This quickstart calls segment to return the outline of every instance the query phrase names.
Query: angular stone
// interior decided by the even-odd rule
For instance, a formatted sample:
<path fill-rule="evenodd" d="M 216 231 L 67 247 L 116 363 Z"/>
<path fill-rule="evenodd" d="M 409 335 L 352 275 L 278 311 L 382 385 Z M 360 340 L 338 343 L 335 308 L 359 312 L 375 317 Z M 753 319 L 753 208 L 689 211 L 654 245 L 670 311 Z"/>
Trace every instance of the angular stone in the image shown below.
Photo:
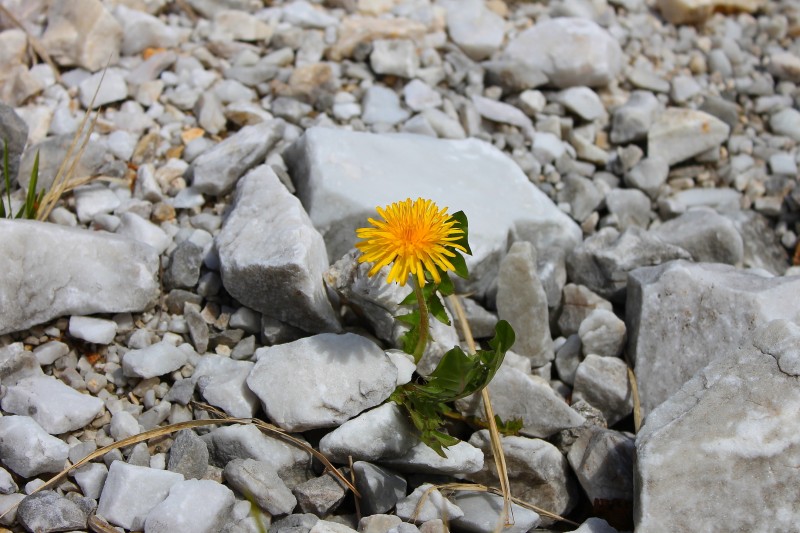
<path fill-rule="evenodd" d="M 568 17 L 562 17 L 542 21 L 518 34 L 506 47 L 500 60 L 494 64 L 489 64 L 488 69 L 499 75 L 504 85 L 518 89 L 532 88 L 548 82 L 559 88 L 585 85 L 590 87 L 607 86 L 622 69 L 623 55 L 617 40 L 604 29 L 590 20 Z"/>
<path fill-rule="evenodd" d="M 386 533 L 401 524 L 404 523 L 401 518 L 395 515 L 383 514 L 375 514 L 371 516 L 365 516 L 359 521 L 358 528 L 359 533 Z"/>
<path fill-rule="evenodd" d="M 131 9 L 121 4 L 116 6 L 114 14 L 117 20 L 123 27 L 123 37 L 121 47 L 122 55 L 136 55 L 148 48 L 174 48 L 178 46 L 181 36 L 176 27 L 166 24 L 153 15 L 135 9 Z"/>
<path fill-rule="evenodd" d="M 606 115 L 606 110 L 599 96 L 593 90 L 588 87 L 582 86 L 576 86 L 560 91 L 555 99 L 569 110 L 585 121 L 592 121 L 600 118 Z"/>
<path fill-rule="evenodd" d="M 122 364 L 124 375 L 128 377 L 150 378 L 165 375 L 178 369 L 188 362 L 188 353 L 164 340 L 141 349 L 128 351 L 123 357 Z"/>
<path fill-rule="evenodd" d="M 303 431 L 309 429 L 339 425 L 361 412 L 384 401 L 396 387 L 397 369 L 380 348 L 366 338 L 350 333 L 341 335 L 321 334 L 285 344 L 257 350 L 256 357 L 258 361 L 247 379 L 247 384 L 260 399 L 265 412 L 275 424 L 289 431 Z"/>
<path fill-rule="evenodd" d="M 722 121 L 711 115 L 704 112 L 685 108 L 668 108 L 658 116 L 648 133 L 648 155 L 661 157 L 671 166 L 718 147 L 728 138 L 730 127 Z"/>
<path fill-rule="evenodd" d="M 530 118 L 519 109 L 509 104 L 477 95 L 472 95 L 471 99 L 477 112 L 484 118 L 496 122 L 514 125 L 519 127 L 526 131 L 533 132 L 533 124 Z"/>
<path fill-rule="evenodd" d="M 93 72 L 99 70 L 108 64 L 114 65 L 118 62 L 123 31 L 122 27 L 108 11 L 100 0 L 77 0 L 69 3 L 56 3 L 48 9 L 47 15 L 48 25 L 41 39 L 41 44 L 57 63 L 67 66 L 79 66 Z"/>
<path fill-rule="evenodd" d="M 117 323 L 111 320 L 101 319 L 92 317 L 72 316 L 69 322 L 69 332 L 70 336 L 92 343 L 103 344 L 109 344 L 113 341 L 117 331 Z"/>
<path fill-rule="evenodd" d="M 297 500 L 278 475 L 274 468 L 270 464 L 250 459 L 234 459 L 228 463 L 224 470 L 224 476 L 227 483 L 242 495 L 247 497 L 261 509 L 273 515 L 281 515 L 291 513 L 297 504 Z"/>
<path fill-rule="evenodd" d="M 95 109 L 108 104 L 124 100 L 128 97 L 128 88 L 125 79 L 127 72 L 121 69 L 105 69 L 94 74 L 86 79 L 78 85 L 79 93 L 79 98 L 84 108 L 90 108 Z"/>
<path fill-rule="evenodd" d="M 405 454 L 399 458 L 385 459 L 380 462 L 398 471 L 407 472 L 450 475 L 462 475 L 478 471 L 483 467 L 483 455 L 478 449 L 466 442 L 460 441 L 455 445 L 444 449 L 447 457 L 443 458 L 427 445 L 420 441 Z"/>
<path fill-rule="evenodd" d="M 116 231 L 117 234 L 148 245 L 154 248 L 158 254 L 162 253 L 168 248 L 172 241 L 165 231 L 158 226 L 136 214 L 131 212 L 126 212 L 121 215 L 120 220 L 120 224 Z"/>
<path fill-rule="evenodd" d="M 567 455 L 570 464 L 587 496 L 593 505 L 597 505 L 599 500 L 618 500 L 629 503 L 633 498 L 633 474 L 634 442 L 633 437 L 616 431 L 593 427 L 582 429 L 579 437 L 572 445 Z"/>
<path fill-rule="evenodd" d="M 415 429 L 403 411 L 394 402 L 389 402 L 349 420 L 322 438 L 319 444 L 319 450 L 333 461 L 345 464 L 350 456 L 355 460 L 376 462 L 383 459 L 402 456 L 419 442 Z"/>
<path fill-rule="evenodd" d="M 148 246 L 115 236 L 91 231 L 26 220 L 0 220 L 0 234 L 4 235 L 0 243 L 0 306 L 4 311 L 0 316 L 0 334 L 23 330 L 63 315 L 88 315 L 100 313 L 141 312 L 154 302 L 159 292 L 157 280 L 158 254 Z"/>
<path fill-rule="evenodd" d="M 170 533 L 178 531 L 190 531 L 200 533 L 215 533 L 221 531 L 224 525 L 229 522 L 232 509 L 235 502 L 235 497 L 232 491 L 224 485 L 211 480 L 185 480 L 176 483 L 170 487 L 168 496 L 148 513 L 145 523 L 145 530 L 149 533 Z"/>
<path fill-rule="evenodd" d="M 742 238 L 734 223 L 728 218 L 720 215 L 710 208 L 695 208 L 678 217 L 664 222 L 652 232 L 666 242 L 680 247 L 688 251 L 696 262 L 704 262 L 723 263 L 733 265 L 741 264 L 744 256 L 744 246 Z"/>
<path fill-rule="evenodd" d="M 562 335 L 567 336 L 572 335 L 577 333 L 582 322 L 593 310 L 598 309 L 612 310 L 612 304 L 589 289 L 581 285 L 570 283 L 563 288 L 563 305 L 561 313 L 558 320 L 558 325 Z"/>
<path fill-rule="evenodd" d="M 340 480 L 331 473 L 326 473 L 319 477 L 313 478 L 295 487 L 292 491 L 296 498 L 300 510 L 305 513 L 311 513 L 321 517 L 329 515 L 339 507 L 347 494 L 347 490 Z"/>
<path fill-rule="evenodd" d="M 771 130 L 775 133 L 779 135 L 787 136 L 795 141 L 800 142 L 800 127 L 797 126 L 800 119 L 800 112 L 793 108 L 785 108 L 772 115 L 769 122 Z"/>
<path fill-rule="evenodd" d="M 14 385 L 24 378 L 33 377 L 38 377 L 44 375 L 36 357 L 29 351 L 25 350 L 23 342 L 16 342 L 0 349 L 0 382 L 7 386 Z"/>
<path fill-rule="evenodd" d="M 579 490 L 566 458 L 555 446 L 543 440 L 515 436 L 501 437 L 502 447 L 506 461 L 511 491 L 517 498 L 562 516 L 568 514 L 577 503 L 579 498 Z M 488 431 L 482 430 L 474 433 L 469 442 L 482 450 L 486 456 L 482 470 L 468 476 L 471 481 L 490 486 L 498 486 L 499 482 Z M 542 526 L 551 524 L 552 520 L 542 517 Z"/>
<path fill-rule="evenodd" d="M 167 466 L 168 470 L 181 474 L 187 479 L 200 479 L 207 473 L 209 462 L 209 451 L 204 441 L 200 439 L 193 430 L 187 429 L 179 431 L 170 449 Z"/>
<path fill-rule="evenodd" d="M 244 127 L 195 159 L 192 163 L 191 171 L 192 175 L 192 186 L 201 193 L 218 196 L 225 194 L 230 191 L 247 171 L 263 162 L 269 150 L 282 138 L 284 129 L 283 122 L 275 120 Z"/>
<path fill-rule="evenodd" d="M 446 10 L 446 22 L 450 39 L 460 47 L 468 57 L 476 61 L 486 59 L 499 49 L 503 41 L 505 29 L 505 22 L 501 16 L 490 10 L 482 0 L 450 0 L 442 4 Z"/>
<path fill-rule="evenodd" d="M 789 264 L 789 259 L 786 250 L 781 244 L 777 236 L 771 229 L 770 223 L 766 217 L 754 211 L 748 210 L 744 211 L 725 212 L 725 216 L 731 220 L 742 238 L 743 246 L 743 267 L 748 268 L 762 269 L 775 275 L 779 276 L 784 274 Z"/>
<path fill-rule="evenodd" d="M 454 518 L 452 523 L 459 530 L 468 533 L 484 533 L 488 531 L 493 531 L 498 528 L 507 533 L 525 533 L 540 524 L 540 515 L 534 511 L 520 506 L 515 503 L 511 502 L 511 511 L 514 521 L 513 525 L 503 526 L 503 500 L 502 496 L 484 492 L 457 491 L 453 496 L 454 503 L 462 510 L 463 516 Z"/>
<path fill-rule="evenodd" d="M 111 465 L 97 508 L 97 514 L 111 523 L 132 530 L 141 530 L 150 511 L 165 499 L 168 495 L 172 486 L 184 480 L 183 476 L 177 473 L 140 466 L 131 465 L 121 461 L 114 461 Z"/>
<path fill-rule="evenodd" d="M 60 472 L 64 468 L 69 452 L 69 447 L 64 441 L 50 435 L 32 418 L 25 416 L 6 416 L 0 417 L 0 455 L 4 465 L 20 476 L 28 478 L 44 473 Z"/>
<path fill-rule="evenodd" d="M 644 192 L 634 189 L 623 189 L 613 189 L 607 193 L 605 198 L 606 206 L 610 214 L 609 219 L 613 219 L 616 227 L 621 231 L 636 226 L 636 227 L 647 228 L 653 215 L 650 198 Z"/>
<path fill-rule="evenodd" d="M 588 238 L 567 257 L 567 270 L 569 277 L 573 282 L 583 285 L 600 295 L 613 301 L 623 301 L 628 282 L 628 273 L 638 267 L 662 264 L 673 259 L 690 259 L 690 254 L 681 248 L 666 243 L 651 233 L 637 227 L 630 228 L 621 233 L 610 227 L 601 230 Z"/>
<path fill-rule="evenodd" d="M 754 329 L 772 320 L 780 318 L 795 320 L 798 312 L 792 303 L 800 288 L 800 277 L 779 277 L 769 278 L 736 269 L 727 265 L 674 261 L 657 267 L 644 268 L 631 272 L 628 302 L 626 306 L 629 337 L 628 353 L 634 363 L 643 413 L 647 414 L 674 393 L 699 370 L 716 357 L 729 353 L 740 346 Z"/>
<path fill-rule="evenodd" d="M 14 108 L 4 103 L 0 103 L 0 139 L 8 143 L 9 175 L 9 180 L 13 181 L 17 176 L 20 165 L 20 159 L 28 139 L 28 127 L 26 123 L 14 110 Z M 5 184 L 5 178 L 3 174 L 3 169 L 0 169 L 0 176 Z M 4 147 L 0 147 L 0 154 L 4 153 Z M 23 32 L 23 44 L 27 41 Z M 5 30 L 4 34 L 13 30 Z"/>
<path fill-rule="evenodd" d="M 367 516 L 387 512 L 394 508 L 398 501 L 405 497 L 407 484 L 404 478 L 388 470 L 363 461 L 355 461 L 353 465 L 353 471 L 356 477 L 356 487 L 361 495 L 361 505 L 362 513 Z"/>
<path fill-rule="evenodd" d="M 410 78 L 414 76 L 419 68 L 419 57 L 417 54 L 415 45 L 411 40 L 389 39 L 382 39 L 373 41 L 373 49 L 370 55 L 370 65 L 375 73 L 386 75 L 392 75 L 406 78 Z"/>
<path fill-rule="evenodd" d="M 593 354 L 601 356 L 616 357 L 621 356 L 626 338 L 626 324 L 611 311 L 606 309 L 595 309 L 589 313 L 581 323 L 578 332 L 583 348 L 584 355 Z"/>
<path fill-rule="evenodd" d="M 367 124 L 393 125 L 401 122 L 405 120 L 410 116 L 409 112 L 401 107 L 399 96 L 392 90 L 386 87 L 375 85 L 366 90 L 363 99 L 363 108 L 362 119 Z"/>
<path fill-rule="evenodd" d="M 79 530 L 85 528 L 88 515 L 77 503 L 51 490 L 44 490 L 29 496 L 20 502 L 16 515 L 19 523 L 29 531 L 46 532 Z"/>
<path fill-rule="evenodd" d="M 531 241 L 542 255 L 554 248 L 572 249 L 580 240 L 581 229 L 529 181 L 516 164 L 492 146 L 473 139 L 452 141 L 405 134 L 379 135 L 312 127 L 284 153 L 299 195 L 315 226 L 325 238 L 330 260 L 337 260 L 353 247 L 355 230 L 365 224 L 368 217 L 375 217 L 375 206 L 384 206 L 406 198 L 419 196 L 432 199 L 441 207 L 449 207 L 452 212 L 463 210 L 469 218 L 471 247 L 475 255 L 466 258 L 471 274 L 471 287 L 481 295 L 493 280 L 510 232 L 514 239 Z M 490 175 L 498 178 L 490 183 L 484 178 Z"/>
<path fill-rule="evenodd" d="M 226 290 L 243 304 L 263 314 L 307 331 L 338 331 L 340 327 L 337 317 L 327 297 L 322 277 L 328 266 L 325 244 L 298 200 L 287 190 L 270 166 L 260 166 L 248 173 L 238 184 L 235 206 L 216 238 L 216 245 L 219 252 L 222 280 Z"/>
<path fill-rule="evenodd" d="M 258 406 L 258 398 L 246 384 L 246 380 L 255 363 L 248 361 L 237 361 L 229 358 L 208 354 L 201 358 L 195 369 L 192 378 L 196 380 L 197 388 L 208 403 L 223 410 L 232 417 L 247 418 L 255 416 Z"/>
<path fill-rule="evenodd" d="M 573 399 L 577 400 L 582 399 L 600 410 L 606 419 L 608 424 L 612 425 L 630 414 L 633 410 L 633 398 L 626 363 L 617 357 L 605 357 L 589 353 L 577 369 L 574 380 Z"/>
<path fill-rule="evenodd" d="M 800 339 L 796 326 L 788 329 L 785 321 L 767 323 L 738 344 L 724 344 L 717 349 L 718 357 L 688 381 L 670 398 L 650 413 L 636 440 L 637 459 L 635 473 L 636 501 L 634 518 L 637 531 L 657 531 L 667 524 L 677 529 L 710 530 L 757 530 L 773 531 L 792 530 L 800 518 L 795 502 L 798 496 L 793 469 L 775 466 L 797 464 L 799 453 L 796 414 L 800 399 L 796 377 L 781 370 L 778 360 L 784 346 L 797 346 Z M 784 301 L 785 295 L 772 302 Z"/>
<path fill-rule="evenodd" d="M 356 16 L 349 16 L 344 18 L 338 28 L 338 41 L 326 52 L 330 60 L 337 61 L 350 57 L 358 46 L 362 44 L 367 44 L 377 39 L 385 38 L 404 39 L 421 39 L 427 32 L 426 25 L 418 21 L 400 17 L 384 18 Z"/>
<path fill-rule="evenodd" d="M 547 302 L 547 298 L 536 270 L 536 251 L 531 243 L 522 241 L 514 243 L 506 256 L 501 261 L 498 278 L 497 306 L 498 318 L 509 321 L 516 334 L 515 352 L 529 358 L 533 367 L 540 367 L 555 358 L 550 333 Z"/>
<path fill-rule="evenodd" d="M 103 401 L 87 394 L 82 394 L 61 381 L 50 376 L 35 376 L 20 380 L 15 385 L 9 386 L 2 400 L 2 410 L 15 414 L 31 416 L 47 432 L 54 435 L 76 430 L 84 427 L 103 411 L 104 407 Z"/>
<path fill-rule="evenodd" d="M 666 183 L 669 172 L 669 166 L 666 161 L 657 155 L 642 159 L 624 175 L 624 179 L 626 185 L 640 190 L 645 193 L 652 199 L 657 197 L 662 186 Z"/>
<path fill-rule="evenodd" d="M 417 488 L 408 496 L 397 504 L 397 508 L 396 513 L 402 520 L 420 523 L 439 518 L 445 517 L 449 520 L 455 519 L 464 515 L 460 508 L 444 497 L 441 492 L 436 489 L 430 483 L 425 483 Z"/>
<path fill-rule="evenodd" d="M 488 389 L 495 414 L 503 420 L 521 419 L 523 423 L 520 433 L 527 436 L 545 438 L 550 436 L 561 430 L 582 425 L 585 419 L 568 406 L 564 400 L 543 379 L 529 375 L 506 365 L 502 365 L 489 385 Z M 466 416 L 484 417 L 483 402 L 479 393 L 456 402 L 457 409 Z"/>

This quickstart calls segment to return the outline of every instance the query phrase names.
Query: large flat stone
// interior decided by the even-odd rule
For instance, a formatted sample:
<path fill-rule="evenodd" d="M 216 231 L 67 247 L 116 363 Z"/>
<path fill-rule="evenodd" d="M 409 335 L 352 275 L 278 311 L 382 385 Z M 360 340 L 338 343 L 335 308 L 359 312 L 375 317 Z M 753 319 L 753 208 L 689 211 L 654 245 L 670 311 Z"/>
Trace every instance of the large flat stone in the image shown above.
<path fill-rule="evenodd" d="M 340 327 L 337 317 L 327 297 L 323 281 L 323 274 L 329 265 L 324 242 L 313 226 L 301 204 L 285 187 L 269 166 L 260 166 L 250 171 L 238 184 L 234 208 L 216 239 L 220 260 L 222 281 L 227 291 L 242 304 L 263 314 L 309 332 L 338 331 Z"/>
<path fill-rule="evenodd" d="M 152 304 L 159 294 L 157 275 L 159 266 L 157 252 L 149 246 L 129 239 L 103 233 L 26 220 L 0 220 L 0 273 L 0 334 L 22 330 L 64 315 L 88 315 L 99 313 L 140 312 Z"/>
<path fill-rule="evenodd" d="M 782 371 L 788 348 L 796 355 L 800 337 L 797 326 L 785 321 L 774 321 L 741 342 L 742 349 L 726 344 L 718 352 L 721 356 L 700 371 L 675 394 L 650 414 L 636 439 L 635 492 L 634 518 L 637 532 L 684 531 L 795 531 L 800 520 L 800 486 L 797 482 L 797 466 L 800 462 L 800 430 L 797 417 L 800 401 L 796 375 Z M 773 301 L 797 302 L 794 298 L 776 296 Z"/>
<path fill-rule="evenodd" d="M 767 278 L 734 268 L 728 265 L 672 261 L 659 266 L 638 268 L 629 274 L 629 280 L 626 318 L 629 338 L 628 352 L 634 362 L 643 413 L 647 414 L 673 394 L 698 371 L 717 357 L 728 355 L 742 344 L 753 330 L 771 320 L 782 318 L 800 322 L 800 312 L 796 304 L 800 297 L 800 277 L 779 277 Z"/>
<path fill-rule="evenodd" d="M 530 240 L 542 255 L 552 248 L 572 249 L 581 239 L 581 229 L 533 185 L 514 162 L 493 146 L 475 139 L 445 140 L 407 134 L 382 135 L 312 127 L 284 153 L 299 195 L 314 225 L 325 239 L 330 259 L 336 261 L 355 245 L 355 229 L 367 226 L 367 218 L 376 216 L 375 208 L 408 198 L 427 197 L 451 212 L 463 210 L 469 219 L 469 234 L 473 256 L 466 259 L 472 276 L 471 288 L 483 292 L 496 273 L 500 259 L 506 250 L 510 233 L 514 240 Z"/>

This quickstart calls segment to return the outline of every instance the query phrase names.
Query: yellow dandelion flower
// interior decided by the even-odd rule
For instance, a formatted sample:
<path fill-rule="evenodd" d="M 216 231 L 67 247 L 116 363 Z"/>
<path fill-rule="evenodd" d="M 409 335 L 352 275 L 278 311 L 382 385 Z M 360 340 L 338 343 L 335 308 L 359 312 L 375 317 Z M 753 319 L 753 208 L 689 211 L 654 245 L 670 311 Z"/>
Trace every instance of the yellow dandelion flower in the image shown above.
<path fill-rule="evenodd" d="M 384 266 L 392 264 L 386 283 L 396 281 L 403 287 L 411 274 L 416 276 L 420 286 L 425 284 L 424 271 L 429 272 L 436 283 L 440 283 L 441 279 L 437 267 L 444 271 L 456 271 L 449 259 L 456 255 L 455 251 L 468 252 L 466 248 L 457 243 L 464 232 L 447 212 L 447 208 L 441 209 L 431 200 L 419 198 L 413 202 L 410 198 L 404 201 L 394 203 L 383 208 L 375 208 L 384 220 L 367 219 L 373 227 L 356 229 L 356 235 L 363 240 L 355 245 L 363 252 L 358 261 L 375 263 L 367 275 L 373 276 Z"/>

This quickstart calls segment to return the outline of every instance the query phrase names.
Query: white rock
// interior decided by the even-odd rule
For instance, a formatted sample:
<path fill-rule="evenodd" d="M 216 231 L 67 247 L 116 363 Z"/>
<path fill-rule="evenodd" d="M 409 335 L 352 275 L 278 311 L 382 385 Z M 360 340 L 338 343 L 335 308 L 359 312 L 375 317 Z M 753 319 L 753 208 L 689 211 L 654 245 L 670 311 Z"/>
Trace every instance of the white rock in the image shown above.
<path fill-rule="evenodd" d="M 178 481 L 170 487 L 168 496 L 148 513 L 144 527 L 145 533 L 172 533 L 178 531 L 190 531 L 200 533 L 215 533 L 222 530 L 228 521 L 235 501 L 234 493 L 225 486 L 212 480 L 192 480 Z"/>
<path fill-rule="evenodd" d="M 511 502 L 511 511 L 514 523 L 510 526 L 504 526 L 503 505 L 503 500 L 502 496 L 484 492 L 457 491 L 453 496 L 454 503 L 462 510 L 463 516 L 453 519 L 453 525 L 459 529 L 468 533 L 482 533 L 500 528 L 504 533 L 524 533 L 536 527 L 541 521 L 538 513 Z"/>
<path fill-rule="evenodd" d="M 250 13 L 233 9 L 225 9 L 218 12 L 214 15 L 210 39 L 215 40 L 268 41 L 271 37 L 273 33 L 273 28 L 260 20 Z"/>
<path fill-rule="evenodd" d="M 451 39 L 471 58 L 476 61 L 484 60 L 501 47 L 504 37 L 505 23 L 502 17 L 488 8 L 483 0 L 450 0 L 442 4 L 446 10 L 446 24 Z"/>
<path fill-rule="evenodd" d="M 445 516 L 448 520 L 462 517 L 463 513 L 459 507 L 448 500 L 431 484 L 425 483 L 417 488 L 408 496 L 397 504 L 397 516 L 406 521 L 412 521 L 420 524 L 429 520 L 440 519 Z M 424 497 L 424 501 L 420 502 Z"/>
<path fill-rule="evenodd" d="M 683 161 L 719 146 L 728 136 L 730 130 L 729 126 L 717 118 L 704 112 L 691 109 L 677 108 L 667 108 L 657 119 L 648 133 L 648 155 L 657 155 L 665 160 L 670 165 Z"/>
<path fill-rule="evenodd" d="M 373 42 L 373 49 L 370 55 L 370 65 L 375 72 L 379 74 L 401 76 L 399 77 L 409 78 L 413 77 L 419 68 L 419 56 L 417 53 L 415 44 L 409 40 L 394 39 L 390 40 L 384 39 L 378 39 Z"/>
<path fill-rule="evenodd" d="M 442 103 L 441 95 L 427 84 L 419 79 L 413 79 L 403 87 L 403 93 L 405 102 L 408 107 L 415 111 L 421 111 L 425 109 L 439 107 Z"/>
<path fill-rule="evenodd" d="M 328 14 L 325 10 L 316 8 L 308 2 L 304 0 L 300 0 L 284 5 L 282 11 L 283 17 L 283 21 L 296 26 L 307 28 L 325 29 L 326 27 L 338 24 L 338 19 L 332 15 Z"/>
<path fill-rule="evenodd" d="M 47 432 L 54 435 L 76 430 L 84 427 L 103 411 L 104 405 L 102 400 L 86 394 L 82 394 L 52 376 L 36 376 L 23 379 L 8 388 L 2 400 L 3 410 L 16 414 L 29 415 Z"/>
<path fill-rule="evenodd" d="M 208 354 L 200 358 L 191 379 L 196 380 L 198 389 L 208 403 L 223 410 L 229 415 L 235 417 L 245 418 L 254 416 L 258 407 L 258 399 L 245 382 L 255 363 L 248 361 L 237 361 L 229 358 Z"/>
<path fill-rule="evenodd" d="M 396 404 L 389 402 L 349 420 L 322 438 L 319 445 L 320 451 L 335 462 L 346 462 L 349 455 L 355 460 L 375 462 L 387 458 L 402 456 L 419 442 L 414 428 L 405 414 Z"/>
<path fill-rule="evenodd" d="M 520 110 L 512 105 L 501 102 L 477 95 L 473 95 L 472 100 L 479 114 L 485 118 L 497 122 L 505 123 L 517 126 L 526 130 L 533 130 L 533 124 L 531 119 Z"/>
<path fill-rule="evenodd" d="M 109 434 L 117 441 L 119 441 L 137 434 L 141 432 L 142 429 L 136 418 L 129 412 L 124 410 L 121 410 L 113 414 L 109 428 Z"/>
<path fill-rule="evenodd" d="M 40 365 L 48 365 L 52 364 L 61 357 L 69 353 L 69 346 L 59 341 L 50 341 L 39 346 L 32 351 Z"/>
<path fill-rule="evenodd" d="M 339 425 L 366 409 L 380 404 L 394 390 L 397 378 L 397 369 L 377 345 L 363 337 L 348 333 L 342 335 L 321 334 L 285 344 L 256 350 L 257 361 L 246 382 L 260 399 L 265 412 L 275 424 L 289 431 L 303 431 L 309 429 Z M 331 365 L 332 357 L 336 365 Z"/>
<path fill-rule="evenodd" d="M 97 514 L 112 524 L 131 530 L 143 530 L 148 513 L 167 497 L 171 487 L 177 483 L 183 481 L 183 475 L 166 470 L 158 470 L 147 467 L 131 465 L 120 461 L 114 461 L 109 468 L 108 476 L 104 485 L 97 508 Z"/>
<path fill-rule="evenodd" d="M 463 475 L 479 471 L 484 466 L 484 457 L 482 452 L 467 442 L 461 441 L 455 445 L 443 449 L 447 457 L 441 457 L 431 448 L 420 441 L 401 457 L 381 460 L 382 463 L 396 470 L 418 473 L 453 475 Z"/>
<path fill-rule="evenodd" d="M 621 355 L 626 339 L 626 324 L 611 311 L 606 309 L 594 309 L 581 323 L 578 331 L 585 355 L 594 354 L 602 356 L 615 357 Z"/>
<path fill-rule="evenodd" d="M 69 446 L 63 441 L 50 435 L 32 418 L 25 416 L 7 416 L 0 417 L 0 455 L 5 466 L 24 478 L 29 478 L 44 473 L 60 472 L 64 467 L 69 453 Z"/>
<path fill-rule="evenodd" d="M 547 164 L 559 158 L 566 152 L 566 148 L 562 140 L 552 133 L 546 132 L 536 132 L 533 136 L 532 152 L 539 162 L 543 164 Z"/>
<path fill-rule="evenodd" d="M 175 28 L 166 24 L 154 16 L 136 9 L 131 9 L 121 4 L 116 6 L 114 13 L 117 20 L 123 27 L 123 36 L 121 48 L 123 55 L 136 55 L 148 48 L 174 48 L 179 44 L 180 34 Z"/>
<path fill-rule="evenodd" d="M 127 212 L 120 215 L 121 222 L 115 233 L 151 246 L 159 254 L 164 252 L 172 241 L 168 234 L 158 226 L 136 214 L 131 212 Z"/>
<path fill-rule="evenodd" d="M 110 344 L 116 335 L 117 331 L 117 323 L 112 320 L 101 319 L 92 317 L 78 316 L 71 316 L 69 323 L 69 334 L 73 337 L 84 340 L 91 343 L 102 344 Z"/>
<path fill-rule="evenodd" d="M 776 134 L 787 136 L 800 143 L 800 112 L 793 108 L 785 108 L 772 115 L 769 121 L 770 127 Z"/>
<path fill-rule="evenodd" d="M 313 228 L 308 216 L 298 200 L 289 192 L 271 168 L 265 165 L 252 170 L 239 182 L 234 209 L 228 217 L 216 239 L 216 246 L 219 252 L 222 280 L 227 291 L 245 305 L 263 314 L 307 331 L 339 331 L 340 325 L 328 299 L 322 279 L 323 272 L 328 268 L 325 245 L 319 233 Z"/>
<path fill-rule="evenodd" d="M 410 113 L 401 107 L 398 95 L 391 89 L 381 86 L 376 85 L 366 89 L 363 99 L 362 105 L 363 109 L 362 118 L 366 124 L 386 124 L 391 125 L 396 124 L 405 120 L 409 117 Z"/>
<path fill-rule="evenodd" d="M 124 374 L 129 377 L 150 378 L 167 374 L 178 369 L 188 362 L 188 356 L 186 352 L 166 341 L 162 341 L 144 348 L 127 352 L 123 357 L 122 366 Z"/>
<path fill-rule="evenodd" d="M 633 411 L 633 398 L 626 363 L 617 357 L 605 357 L 593 354 L 589 354 L 579 365 L 575 375 L 573 393 L 573 401 L 580 399 L 584 400 L 602 412 L 609 426 L 613 425 Z"/>
<path fill-rule="evenodd" d="M 94 74 L 79 84 L 79 96 L 82 106 L 88 109 L 91 103 L 93 109 L 128 98 L 128 91 L 127 84 L 125 80 L 126 72 L 115 68 L 110 68 Z"/>
<path fill-rule="evenodd" d="M 524 90 L 519 96 L 523 111 L 530 115 L 534 115 L 541 112 L 547 104 L 546 98 L 542 92 L 537 90 Z"/>
<path fill-rule="evenodd" d="M 102 463 L 90 463 L 72 472 L 72 475 L 85 497 L 95 499 L 99 498 L 104 484 L 108 474 L 108 469 L 106 465 Z"/>
<path fill-rule="evenodd" d="M 599 97 L 593 90 L 588 87 L 582 86 L 571 87 L 562 91 L 557 94 L 557 101 L 561 102 L 566 108 L 574 113 L 584 120 L 591 121 L 598 119 L 606 115 L 605 107 Z"/>
<path fill-rule="evenodd" d="M 77 188 L 74 193 L 76 204 L 76 209 L 79 221 L 83 223 L 90 222 L 96 215 L 112 213 L 121 203 L 120 198 L 111 190 L 107 187 L 101 184 L 92 184 Z"/>
<path fill-rule="evenodd" d="M 299 197 L 308 210 L 311 220 L 323 236 L 331 259 L 338 259 L 354 246 L 354 229 L 364 226 L 368 217 L 375 217 L 375 206 L 384 206 L 407 198 L 426 197 L 453 211 L 463 210 L 469 218 L 472 256 L 466 258 L 473 282 L 472 288 L 482 293 L 494 275 L 510 234 L 517 240 L 529 240 L 543 255 L 551 246 L 569 250 L 582 238 L 580 228 L 535 187 L 513 161 L 491 145 L 477 140 L 447 141 L 406 134 L 379 135 L 313 128 L 305 133 L 285 154 Z M 485 177 L 490 175 L 498 178 L 488 183 Z"/>

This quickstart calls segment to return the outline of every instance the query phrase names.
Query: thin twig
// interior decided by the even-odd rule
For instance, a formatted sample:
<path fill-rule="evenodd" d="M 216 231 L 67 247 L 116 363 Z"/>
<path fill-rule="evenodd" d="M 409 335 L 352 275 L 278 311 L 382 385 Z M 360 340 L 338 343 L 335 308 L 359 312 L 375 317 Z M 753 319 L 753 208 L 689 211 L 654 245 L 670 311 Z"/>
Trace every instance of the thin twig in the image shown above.
<path fill-rule="evenodd" d="M 641 427 L 642 423 L 641 407 L 637 380 L 634 371 L 629 367 L 627 367 L 628 377 L 631 387 L 631 391 L 633 402 L 633 413 L 635 433 L 638 433 Z"/>
<path fill-rule="evenodd" d="M 487 422 L 489 430 L 491 447 L 501 487 L 503 502 L 503 520 L 505 525 L 513 525 L 513 515 L 510 504 L 511 496 L 507 467 L 501 441 L 488 391 L 488 387 L 484 387 L 481 392 Z M 465 313 L 458 296 L 454 294 L 447 297 L 455 311 L 462 329 L 463 335 L 467 344 L 470 354 L 474 354 L 477 350 Z"/>

